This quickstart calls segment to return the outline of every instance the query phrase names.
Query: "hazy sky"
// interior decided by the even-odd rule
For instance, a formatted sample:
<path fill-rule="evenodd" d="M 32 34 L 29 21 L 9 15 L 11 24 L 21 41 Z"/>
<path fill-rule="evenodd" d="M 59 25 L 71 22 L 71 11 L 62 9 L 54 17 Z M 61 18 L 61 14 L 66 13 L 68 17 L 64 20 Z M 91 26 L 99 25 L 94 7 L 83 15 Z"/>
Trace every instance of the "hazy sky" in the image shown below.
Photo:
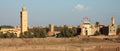
<path fill-rule="evenodd" d="M 12 25 L 19 25 L 20 23 L 20 12 L 23 5 L 25 5 L 27 9 L 29 17 L 28 16 L 29 21 L 28 21 L 30 26 L 38 26 L 47 25 L 51 23 L 51 24 L 60 25 L 65 25 L 63 24 L 70 25 L 77 25 L 81 24 L 81 20 L 82 20 L 84 16 L 88 16 L 91 20 L 91 22 L 92 24 L 96 22 L 96 21 L 100 21 L 98 22 L 105 24 L 110 24 L 110 19 L 113 15 L 115 17 L 116 23 L 120 25 L 120 0 L 0 0 L 0 25 L 5 25 L 3 24 Z"/>

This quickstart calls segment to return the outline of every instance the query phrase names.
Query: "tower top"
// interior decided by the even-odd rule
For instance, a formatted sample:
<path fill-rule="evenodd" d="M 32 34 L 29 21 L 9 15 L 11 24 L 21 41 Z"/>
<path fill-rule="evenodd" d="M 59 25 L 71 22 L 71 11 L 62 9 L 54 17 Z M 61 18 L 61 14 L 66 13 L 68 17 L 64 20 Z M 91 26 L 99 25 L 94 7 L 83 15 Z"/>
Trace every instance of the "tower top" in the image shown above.
<path fill-rule="evenodd" d="M 114 19 L 114 17 L 113 15 L 111 19 Z"/>
<path fill-rule="evenodd" d="M 90 19 L 86 16 L 85 16 L 82 21 L 84 23 L 90 24 Z"/>
<path fill-rule="evenodd" d="M 22 11 L 26 11 L 26 7 L 24 5 L 22 8 Z"/>
<path fill-rule="evenodd" d="M 115 24 L 115 20 L 113 15 L 111 19 L 111 24 L 115 25 L 113 24 Z"/>

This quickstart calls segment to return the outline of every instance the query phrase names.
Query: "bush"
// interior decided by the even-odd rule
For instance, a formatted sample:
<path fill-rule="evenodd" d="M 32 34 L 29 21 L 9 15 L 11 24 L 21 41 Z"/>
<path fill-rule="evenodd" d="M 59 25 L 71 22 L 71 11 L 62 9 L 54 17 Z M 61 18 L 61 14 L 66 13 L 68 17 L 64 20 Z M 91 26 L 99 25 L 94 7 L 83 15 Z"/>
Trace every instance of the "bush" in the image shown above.
<path fill-rule="evenodd" d="M 41 28 L 34 28 L 26 32 L 22 33 L 21 32 L 20 38 L 45 38 L 46 36 L 46 30 Z"/>
<path fill-rule="evenodd" d="M 94 34 L 94 36 L 95 36 L 102 34 L 98 31 L 97 30 Z"/>
<path fill-rule="evenodd" d="M 17 36 L 17 34 L 15 33 L 5 32 L 7 33 L 0 33 L 0 38 L 16 38 Z"/>
<path fill-rule="evenodd" d="M 34 37 L 32 33 L 28 31 L 25 32 L 20 34 L 20 38 L 33 38 Z"/>
<path fill-rule="evenodd" d="M 0 26 L 0 28 L 15 28 L 13 26 L 9 25 L 4 25 Z"/>
<path fill-rule="evenodd" d="M 47 33 L 45 29 L 39 28 L 33 28 L 33 33 L 35 38 L 45 38 Z"/>
<path fill-rule="evenodd" d="M 58 34 L 57 33 L 57 37 L 72 37 L 76 35 L 75 31 L 72 29 L 70 29 L 66 27 Z"/>
<path fill-rule="evenodd" d="M 120 35 L 120 28 L 117 28 L 117 34 Z"/>
<path fill-rule="evenodd" d="M 3 32 L 0 32 L 0 38 L 5 38 L 5 34 L 4 36 Z"/>

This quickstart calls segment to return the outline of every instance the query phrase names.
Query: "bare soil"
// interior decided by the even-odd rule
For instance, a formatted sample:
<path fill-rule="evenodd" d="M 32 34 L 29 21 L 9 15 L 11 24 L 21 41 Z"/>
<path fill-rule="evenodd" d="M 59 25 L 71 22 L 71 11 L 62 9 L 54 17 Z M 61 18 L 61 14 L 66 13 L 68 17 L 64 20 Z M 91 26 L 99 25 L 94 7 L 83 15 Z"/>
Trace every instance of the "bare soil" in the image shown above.
<path fill-rule="evenodd" d="M 86 38 L 88 37 L 84 38 L 80 38 L 76 37 L 74 38 L 31 38 L 23 39 L 25 38 L 21 39 L 20 38 L 4 39 L 0 39 L 0 51 L 101 51 L 99 50 L 106 51 L 111 51 L 109 50 L 116 51 L 120 51 L 120 45 L 119 40 L 120 40 L 119 38 L 113 39 L 108 39 L 110 38 L 105 39 L 91 38 Z M 106 50 L 103 50 L 104 49 Z"/>

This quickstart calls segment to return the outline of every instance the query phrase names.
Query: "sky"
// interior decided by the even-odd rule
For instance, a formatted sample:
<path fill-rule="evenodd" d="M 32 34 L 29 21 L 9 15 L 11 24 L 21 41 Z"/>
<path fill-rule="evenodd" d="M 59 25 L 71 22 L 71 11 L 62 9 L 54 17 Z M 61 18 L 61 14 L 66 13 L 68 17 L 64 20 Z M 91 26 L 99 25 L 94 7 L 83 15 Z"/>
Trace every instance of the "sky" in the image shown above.
<path fill-rule="evenodd" d="M 50 24 L 61 25 L 78 25 L 82 24 L 81 19 L 82 21 L 85 16 L 89 17 L 90 21 L 91 19 L 91 24 L 94 24 L 96 22 L 100 22 L 101 24 L 105 24 L 109 25 L 110 24 L 110 20 L 113 15 L 115 18 L 115 23 L 118 25 L 120 25 L 120 0 L 0 0 L 0 25 L 11 25 L 15 26 L 20 25 L 20 12 L 22 8 L 23 5 L 27 7 L 26 8 L 28 12 L 28 23 L 29 21 L 28 25 L 31 26 L 46 26 Z"/>

